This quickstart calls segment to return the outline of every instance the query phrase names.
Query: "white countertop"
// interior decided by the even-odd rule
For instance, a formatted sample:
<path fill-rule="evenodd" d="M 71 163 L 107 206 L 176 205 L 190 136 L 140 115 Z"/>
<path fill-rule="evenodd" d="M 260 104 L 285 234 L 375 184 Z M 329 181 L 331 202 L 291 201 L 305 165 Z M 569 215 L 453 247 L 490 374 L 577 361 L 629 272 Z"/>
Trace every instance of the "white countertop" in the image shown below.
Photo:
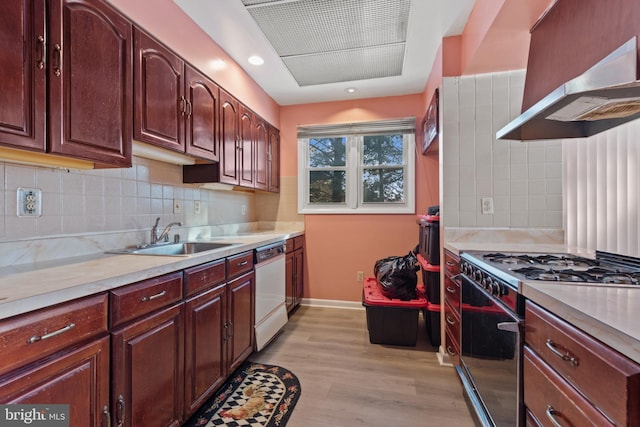
<path fill-rule="evenodd" d="M 602 286 L 584 283 L 568 284 L 560 284 L 556 282 L 522 281 L 522 292 L 524 296 L 640 364 L 640 286 Z M 586 254 L 590 252 L 560 244 L 534 243 L 512 243 L 470 242 L 456 241 L 454 242 L 445 242 L 444 247 L 456 254 L 466 251 L 480 251 L 564 253 Z"/>
<path fill-rule="evenodd" d="M 100 253 L 84 257 L 70 258 L 30 265 L 27 264 L 0 269 L 0 319 L 24 313 L 125 285 L 229 256 L 302 234 L 303 230 L 288 230 L 286 231 L 269 231 L 227 235 L 211 238 L 210 241 L 234 243 L 233 245 L 211 251 L 185 256 L 130 255 L 104 254 Z"/>

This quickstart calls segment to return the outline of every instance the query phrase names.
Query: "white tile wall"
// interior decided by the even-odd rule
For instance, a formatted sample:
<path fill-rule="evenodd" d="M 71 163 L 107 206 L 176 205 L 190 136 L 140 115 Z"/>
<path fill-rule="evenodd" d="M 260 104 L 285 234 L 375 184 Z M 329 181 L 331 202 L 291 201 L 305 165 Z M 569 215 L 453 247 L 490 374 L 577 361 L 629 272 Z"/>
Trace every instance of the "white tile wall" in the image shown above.
<path fill-rule="evenodd" d="M 640 120 L 636 120 L 588 138 L 563 140 L 564 165 L 563 176 L 565 186 L 566 232 L 568 244 L 595 250 L 600 250 L 636 256 L 640 256 L 640 183 Z"/>
<path fill-rule="evenodd" d="M 447 78 L 443 79 L 441 94 L 442 128 L 441 163 L 442 186 L 441 209 L 444 225 L 448 227 L 548 228 L 563 229 L 562 181 L 562 147 L 560 141 L 540 141 L 524 143 L 512 141 L 497 141 L 494 134 L 513 118 L 520 114 L 525 74 L 523 70 L 507 72 Z M 494 215 L 482 215 L 480 199 L 484 197 L 492 197 L 494 201 Z"/>
<path fill-rule="evenodd" d="M 0 202 L 0 243 L 50 237 L 149 229 L 157 216 L 161 218 L 161 224 L 177 221 L 183 222 L 184 228 L 194 226 L 245 223 L 258 221 L 255 205 L 255 194 L 246 192 L 204 190 L 195 185 L 183 184 L 181 167 L 135 157 L 133 168 L 83 171 L 38 167 L 0 162 L 0 188 L 4 189 Z M 20 187 L 34 187 L 42 190 L 42 217 L 18 217 L 16 211 L 16 190 Z M 182 205 L 182 214 L 173 214 L 173 199 L 178 199 Z M 198 216 L 194 212 L 194 200 L 201 200 L 201 212 Z M 242 215 L 242 205 L 246 206 L 246 214 Z"/>

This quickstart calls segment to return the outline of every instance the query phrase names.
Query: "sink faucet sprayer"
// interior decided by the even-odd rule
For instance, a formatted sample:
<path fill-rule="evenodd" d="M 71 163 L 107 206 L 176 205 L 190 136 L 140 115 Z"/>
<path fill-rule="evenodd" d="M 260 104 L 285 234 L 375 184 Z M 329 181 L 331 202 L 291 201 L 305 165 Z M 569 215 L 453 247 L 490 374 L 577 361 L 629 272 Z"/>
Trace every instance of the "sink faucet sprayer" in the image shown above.
<path fill-rule="evenodd" d="M 157 217 L 154 225 L 151 230 L 151 244 L 155 244 L 160 241 L 168 241 L 168 235 L 170 230 L 172 226 L 176 225 L 177 226 L 182 226 L 182 222 L 175 222 L 169 223 L 158 236 L 158 225 L 161 217 Z"/>

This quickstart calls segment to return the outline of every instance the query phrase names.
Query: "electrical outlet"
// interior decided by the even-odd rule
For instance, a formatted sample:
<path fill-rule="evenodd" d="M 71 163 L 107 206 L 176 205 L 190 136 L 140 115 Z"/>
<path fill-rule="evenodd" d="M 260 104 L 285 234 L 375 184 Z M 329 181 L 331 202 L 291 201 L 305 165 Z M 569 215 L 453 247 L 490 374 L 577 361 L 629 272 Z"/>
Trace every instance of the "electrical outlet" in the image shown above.
<path fill-rule="evenodd" d="M 17 217 L 40 217 L 42 214 L 42 190 L 35 188 L 17 188 Z"/>
<path fill-rule="evenodd" d="M 174 199 L 173 204 L 173 213 L 176 214 L 181 214 L 182 212 L 182 204 L 180 200 L 176 199 Z"/>
<path fill-rule="evenodd" d="M 201 201 L 198 200 L 194 201 L 194 214 L 199 215 L 201 212 L 201 207 L 200 202 Z"/>
<path fill-rule="evenodd" d="M 493 198 L 489 197 L 485 197 L 481 198 L 481 212 L 483 215 L 490 214 L 494 214 Z"/>
<path fill-rule="evenodd" d="M 246 205 L 242 205 L 241 208 L 241 212 L 243 216 L 246 215 Z"/>
<path fill-rule="evenodd" d="M 357 271 L 357 281 L 359 282 L 363 282 L 364 280 L 364 275 L 363 271 Z"/>

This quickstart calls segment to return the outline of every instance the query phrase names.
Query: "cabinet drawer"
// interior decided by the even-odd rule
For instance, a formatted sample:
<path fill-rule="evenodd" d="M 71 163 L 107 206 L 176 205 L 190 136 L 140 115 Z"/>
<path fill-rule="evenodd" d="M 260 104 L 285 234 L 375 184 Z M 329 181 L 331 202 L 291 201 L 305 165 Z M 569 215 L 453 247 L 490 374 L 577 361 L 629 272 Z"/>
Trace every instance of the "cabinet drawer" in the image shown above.
<path fill-rule="evenodd" d="M 524 353 L 523 373 L 524 385 L 524 396 L 525 404 L 534 417 L 545 425 L 590 426 L 614 426 L 611 422 L 605 417 L 588 401 L 529 348 L 525 346 Z M 558 424 L 552 423 L 554 419 Z"/>
<path fill-rule="evenodd" d="M 444 252 L 445 262 L 445 269 L 448 274 L 449 272 L 452 277 L 460 273 L 460 264 L 459 257 L 450 252 L 445 250 Z"/>
<path fill-rule="evenodd" d="M 191 268 L 185 270 L 184 279 L 184 292 L 185 296 L 193 295 L 201 291 L 212 287 L 225 281 L 226 277 L 226 264 L 225 259 L 221 259 L 215 261 Z"/>
<path fill-rule="evenodd" d="M 294 250 L 296 250 L 300 249 L 304 247 L 304 236 L 302 235 L 300 236 L 296 236 L 294 239 Z"/>
<path fill-rule="evenodd" d="M 51 307 L 0 321 L 0 374 L 5 373 L 75 344 L 108 331 L 108 297 L 105 293 Z"/>
<path fill-rule="evenodd" d="M 555 316 L 527 300 L 525 316 L 525 341 L 540 357 L 597 406 L 618 425 L 629 425 L 629 420 L 640 420 L 640 407 L 637 403 L 640 399 L 640 366 L 617 352 Z"/>
<path fill-rule="evenodd" d="M 458 314 L 456 309 L 446 302 L 444 305 L 444 312 L 445 328 L 451 332 L 452 336 L 456 341 L 459 348 L 460 326 L 460 318 Z"/>
<path fill-rule="evenodd" d="M 228 278 L 232 278 L 240 275 L 253 269 L 253 251 L 249 251 L 233 256 L 227 258 L 227 268 Z"/>
<path fill-rule="evenodd" d="M 447 275 L 444 279 L 445 301 L 450 303 L 453 308 L 459 313 L 460 308 L 461 296 L 461 291 L 460 284 L 455 281 L 451 280 Z"/>
<path fill-rule="evenodd" d="M 460 353 L 458 339 L 451 336 L 451 330 L 447 328 L 445 330 L 445 350 L 448 355 L 451 359 L 453 364 L 458 365 L 460 364 Z"/>
<path fill-rule="evenodd" d="M 286 247 L 285 249 L 286 253 L 289 253 L 295 250 L 295 247 L 294 238 L 289 238 L 291 239 L 287 239 L 285 243 Z"/>
<path fill-rule="evenodd" d="M 142 315 L 149 313 L 172 303 L 178 301 L 182 298 L 182 272 L 174 273 L 154 278 L 120 288 L 111 291 L 110 301 L 111 321 L 111 328 L 120 325 Z"/>

